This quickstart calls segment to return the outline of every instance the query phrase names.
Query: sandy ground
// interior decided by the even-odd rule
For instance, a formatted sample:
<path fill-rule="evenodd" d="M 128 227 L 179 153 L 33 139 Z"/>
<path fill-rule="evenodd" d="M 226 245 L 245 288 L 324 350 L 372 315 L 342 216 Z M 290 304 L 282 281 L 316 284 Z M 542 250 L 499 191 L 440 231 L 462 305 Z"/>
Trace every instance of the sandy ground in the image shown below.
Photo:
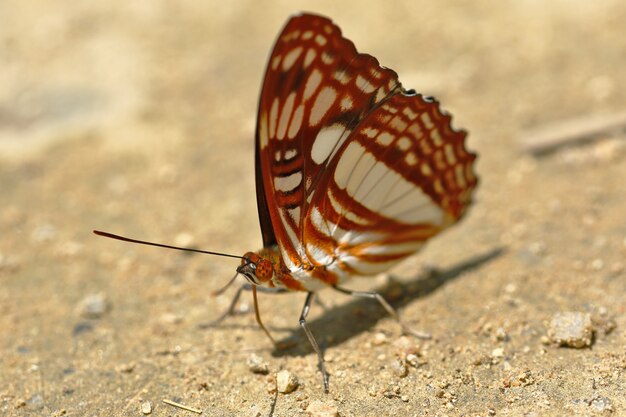
<path fill-rule="evenodd" d="M 300 416 L 321 404 L 342 416 L 420 415 L 463 416 L 626 415 L 626 142 L 623 131 L 603 133 L 587 143 L 536 156 L 523 149 L 530 129 L 557 121 L 624 111 L 626 100 L 626 7 L 622 1 L 429 2 L 281 2 L 231 1 L 228 7 L 201 1 L 88 2 L 4 0 L 0 6 L 0 412 L 7 416 L 140 416 L 149 401 L 154 416 L 196 416 L 161 402 L 167 398 L 201 410 L 203 416 Z M 403 337 L 399 326 L 374 303 L 324 291 L 311 314 L 311 327 L 326 350 L 332 392 L 324 395 L 314 355 L 297 323 L 304 295 L 261 295 L 262 316 L 278 340 L 296 342 L 295 348 L 276 352 L 248 313 L 235 316 L 214 329 L 204 326 L 226 309 L 235 289 L 217 298 L 209 295 L 231 277 L 238 261 L 143 247 L 96 237 L 90 233 L 95 227 L 140 238 L 240 254 L 261 246 L 254 191 L 253 138 L 258 91 L 269 49 L 288 15 L 302 8 L 331 16 L 356 45 L 399 73 L 404 85 L 438 97 L 458 125 L 470 130 L 469 146 L 481 155 L 477 167 L 482 181 L 469 217 L 384 277 L 354 280 L 354 288 L 382 290 L 412 327 L 432 333 L 430 342 Z M 570 311 L 591 317 L 592 346 L 576 350 L 551 344 L 547 330 L 554 315 Z M 291 394 L 276 394 L 272 375 L 281 369 L 296 375 L 301 385 Z M 252 373 L 247 364 L 253 354 L 269 367 L 269 376 Z M 249 293 L 243 296 L 240 311 L 251 310 Z"/>

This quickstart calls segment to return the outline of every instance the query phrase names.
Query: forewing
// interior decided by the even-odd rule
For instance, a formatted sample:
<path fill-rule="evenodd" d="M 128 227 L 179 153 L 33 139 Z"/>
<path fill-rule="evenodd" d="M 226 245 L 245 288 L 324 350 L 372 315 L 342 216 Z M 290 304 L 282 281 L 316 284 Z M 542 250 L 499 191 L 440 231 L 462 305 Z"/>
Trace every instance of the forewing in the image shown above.
<path fill-rule="evenodd" d="M 286 263 L 291 267 L 300 266 L 304 256 L 302 222 L 307 211 L 310 198 L 327 166 L 352 131 L 377 105 L 401 89 L 395 72 L 380 66 L 377 60 L 370 55 L 358 54 L 352 42 L 342 37 L 340 29 L 329 20 L 320 16 L 305 14 L 292 17 L 279 36 L 269 60 L 260 100 L 256 140 L 256 152 L 257 198 L 264 241 L 266 246 L 278 243 Z"/>
<path fill-rule="evenodd" d="M 312 200 L 304 227 L 307 259 L 315 266 L 337 264 L 346 272 L 365 275 L 381 272 L 420 248 L 427 239 L 458 220 L 471 202 L 471 195 L 478 181 L 472 169 L 476 156 L 465 149 L 466 132 L 453 130 L 450 116 L 441 111 L 437 102 L 419 95 L 406 92 L 393 95 L 365 118 L 343 144 L 330 162 Z"/>

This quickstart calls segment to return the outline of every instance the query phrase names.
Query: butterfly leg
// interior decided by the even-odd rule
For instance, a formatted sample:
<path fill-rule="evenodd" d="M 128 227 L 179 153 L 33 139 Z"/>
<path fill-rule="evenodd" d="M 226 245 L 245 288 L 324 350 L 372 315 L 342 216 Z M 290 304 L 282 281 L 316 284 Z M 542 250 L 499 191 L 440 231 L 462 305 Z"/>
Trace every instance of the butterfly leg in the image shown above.
<path fill-rule="evenodd" d="M 235 308 L 240 298 L 242 292 L 247 289 L 250 289 L 246 287 L 251 285 L 249 284 L 245 284 L 237 289 L 237 291 L 230 304 L 228 309 L 219 317 L 204 327 L 211 327 L 219 324 L 225 319 L 230 316 L 235 315 Z"/>
<path fill-rule="evenodd" d="M 385 300 L 383 296 L 376 292 L 355 291 L 335 286 L 333 288 L 342 293 L 357 297 L 368 298 L 377 300 L 382 307 L 400 324 L 404 333 L 409 334 L 421 339 L 430 339 L 432 336 L 428 333 L 413 330 L 410 326 L 403 322 L 394 308 Z"/>
<path fill-rule="evenodd" d="M 276 349 L 282 350 L 290 347 L 294 344 L 288 343 L 277 342 L 272 336 L 269 331 L 262 322 L 259 310 L 259 306 L 257 296 L 257 290 L 261 292 L 278 293 L 286 292 L 282 289 L 278 288 L 274 288 L 258 287 L 254 285 L 248 285 L 252 291 L 255 313 L 255 317 L 258 324 L 272 342 Z"/>
<path fill-rule="evenodd" d="M 207 324 L 202 325 L 203 328 L 216 326 L 228 317 L 236 314 L 235 308 L 238 302 L 243 291 L 251 291 L 253 286 L 247 283 L 237 289 L 237 291 L 230 304 L 228 309 L 219 317 L 213 321 Z M 269 288 L 261 287 L 257 289 L 259 292 L 276 293 L 281 293 L 286 292 L 283 288 Z M 219 290 L 214 292 L 212 295 L 216 296 L 222 293 L 231 285 L 234 279 L 225 286 Z"/>
<path fill-rule="evenodd" d="M 308 292 L 300 317 L 299 322 L 318 357 L 318 362 L 320 370 L 323 376 L 323 381 L 325 394 L 329 392 L 329 375 L 326 369 L 323 354 L 317 342 L 309 328 L 306 319 L 308 315 L 310 309 L 311 303 L 314 298 L 315 293 L 311 292 Z"/>

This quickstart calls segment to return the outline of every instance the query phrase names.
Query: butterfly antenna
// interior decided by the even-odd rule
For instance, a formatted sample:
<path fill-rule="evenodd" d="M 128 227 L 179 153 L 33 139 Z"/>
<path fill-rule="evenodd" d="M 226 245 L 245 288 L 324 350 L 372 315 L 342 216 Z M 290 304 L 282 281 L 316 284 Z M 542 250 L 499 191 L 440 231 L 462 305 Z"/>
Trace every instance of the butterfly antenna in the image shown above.
<path fill-rule="evenodd" d="M 93 230 L 94 234 L 105 237 L 132 243 L 142 244 L 146 245 L 178 250 L 184 251 L 201 253 L 219 256 L 235 258 L 242 259 L 242 256 L 238 256 L 230 254 L 203 250 L 192 248 L 188 248 L 169 245 L 152 242 L 145 241 L 129 238 L 122 236 L 102 231 L 97 230 Z"/>

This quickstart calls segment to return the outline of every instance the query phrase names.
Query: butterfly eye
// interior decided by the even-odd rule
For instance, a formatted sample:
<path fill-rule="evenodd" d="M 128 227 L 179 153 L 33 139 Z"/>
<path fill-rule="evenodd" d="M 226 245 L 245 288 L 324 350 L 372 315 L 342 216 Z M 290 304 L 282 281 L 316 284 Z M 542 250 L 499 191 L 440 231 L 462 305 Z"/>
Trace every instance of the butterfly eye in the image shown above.
<path fill-rule="evenodd" d="M 247 265 L 245 264 L 255 263 L 255 258 L 258 256 L 254 253 L 252 252 L 248 252 L 244 254 L 241 259 L 241 265 Z"/>
<path fill-rule="evenodd" d="M 256 276 L 259 281 L 264 282 L 268 281 L 272 278 L 273 274 L 273 266 L 270 260 L 264 259 L 260 259 L 256 266 Z"/>

